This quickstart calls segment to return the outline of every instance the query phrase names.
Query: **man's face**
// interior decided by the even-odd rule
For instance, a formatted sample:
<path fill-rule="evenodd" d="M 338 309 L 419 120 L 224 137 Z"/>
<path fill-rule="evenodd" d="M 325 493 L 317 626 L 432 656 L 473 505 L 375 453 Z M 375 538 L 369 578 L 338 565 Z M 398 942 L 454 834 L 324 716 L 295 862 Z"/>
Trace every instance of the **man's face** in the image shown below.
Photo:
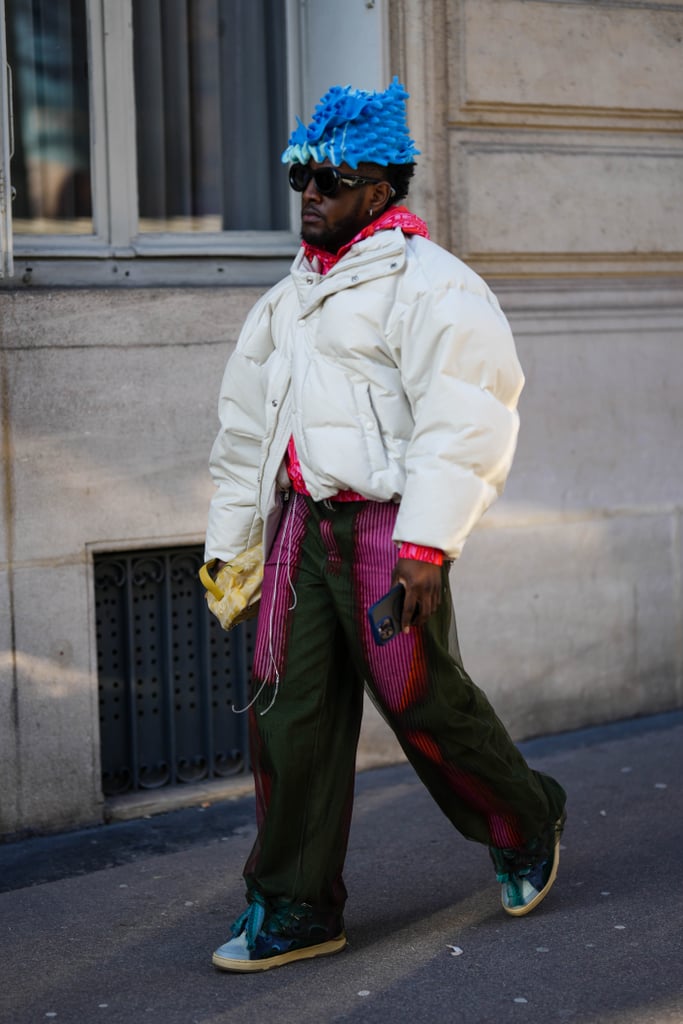
<path fill-rule="evenodd" d="M 368 184 L 350 188 L 342 185 L 336 195 L 330 197 L 319 193 L 312 178 L 301 195 L 301 237 L 307 243 L 335 254 L 369 223 L 374 185 Z M 382 181 L 382 169 L 372 164 L 360 164 L 356 170 L 345 163 L 336 166 L 342 174 L 366 176 Z M 311 159 L 309 166 L 314 170 L 323 166 L 333 166 L 329 160 L 319 163 Z"/>

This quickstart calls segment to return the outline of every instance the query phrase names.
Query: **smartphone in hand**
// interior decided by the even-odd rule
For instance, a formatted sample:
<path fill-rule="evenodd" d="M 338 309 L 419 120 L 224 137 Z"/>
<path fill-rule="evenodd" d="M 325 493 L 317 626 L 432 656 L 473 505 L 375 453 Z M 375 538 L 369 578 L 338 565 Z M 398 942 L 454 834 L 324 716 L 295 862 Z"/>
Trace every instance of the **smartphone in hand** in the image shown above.
<path fill-rule="evenodd" d="M 369 608 L 368 612 L 373 638 L 378 645 L 384 645 L 401 632 L 401 621 L 406 588 L 401 584 L 397 584 L 386 594 Z"/>

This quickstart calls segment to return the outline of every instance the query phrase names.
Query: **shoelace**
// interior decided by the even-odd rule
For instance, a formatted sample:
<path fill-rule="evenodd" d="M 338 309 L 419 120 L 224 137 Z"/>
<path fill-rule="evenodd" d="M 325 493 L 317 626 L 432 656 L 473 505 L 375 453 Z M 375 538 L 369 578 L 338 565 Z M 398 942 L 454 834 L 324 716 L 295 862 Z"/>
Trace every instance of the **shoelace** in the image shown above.
<path fill-rule="evenodd" d="M 557 836 L 563 831 L 564 821 L 564 816 L 554 825 L 549 827 L 545 833 L 521 849 L 495 849 L 495 865 L 497 872 L 497 881 L 502 884 L 514 882 L 514 877 L 525 877 L 537 866 L 550 858 Z"/>
<path fill-rule="evenodd" d="M 251 893 L 251 901 L 248 907 L 233 924 L 231 929 L 234 937 L 239 936 L 244 930 L 246 934 L 247 948 L 254 949 L 257 935 L 261 931 L 266 915 L 266 908 L 265 899 L 258 891 Z"/>
<path fill-rule="evenodd" d="M 306 916 L 310 909 L 307 904 L 302 904 L 296 908 L 291 906 L 284 906 L 277 908 L 268 907 L 265 897 L 256 890 L 250 896 L 250 902 L 247 908 L 236 920 L 232 926 L 231 930 L 234 937 L 239 936 L 244 930 L 248 949 L 253 949 L 258 935 L 262 930 L 267 915 L 270 929 L 275 924 L 274 932 L 281 931 L 285 932 L 294 924 L 298 925 Z"/>
<path fill-rule="evenodd" d="M 507 870 L 505 875 L 518 875 L 523 876 L 528 874 L 535 865 L 542 861 L 545 857 L 544 851 L 539 848 L 536 852 L 529 849 L 519 850 L 502 850 L 502 860 Z M 500 881 L 507 880 L 501 877 Z"/>
<path fill-rule="evenodd" d="M 515 884 L 516 879 L 526 877 L 531 871 L 532 865 L 526 865 L 526 866 L 513 869 L 506 871 L 497 871 L 496 876 L 497 882 L 501 884 Z"/>

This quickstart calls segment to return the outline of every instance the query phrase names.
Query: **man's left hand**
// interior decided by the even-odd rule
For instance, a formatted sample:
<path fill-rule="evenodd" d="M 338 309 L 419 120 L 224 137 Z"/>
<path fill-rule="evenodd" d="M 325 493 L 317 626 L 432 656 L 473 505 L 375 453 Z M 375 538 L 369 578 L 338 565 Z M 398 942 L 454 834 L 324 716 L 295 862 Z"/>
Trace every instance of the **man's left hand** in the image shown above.
<path fill-rule="evenodd" d="M 401 623 L 402 632 L 408 632 L 411 626 L 422 626 L 439 607 L 441 600 L 441 567 L 431 563 L 413 559 L 401 558 L 397 561 L 392 578 L 392 586 L 400 582 L 406 590 Z"/>

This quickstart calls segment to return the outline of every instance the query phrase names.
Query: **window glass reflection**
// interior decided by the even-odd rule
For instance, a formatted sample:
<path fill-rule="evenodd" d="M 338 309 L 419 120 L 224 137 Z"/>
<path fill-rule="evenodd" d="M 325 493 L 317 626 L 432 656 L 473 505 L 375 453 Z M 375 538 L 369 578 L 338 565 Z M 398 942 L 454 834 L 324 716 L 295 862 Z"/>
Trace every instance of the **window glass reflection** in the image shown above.
<path fill-rule="evenodd" d="M 14 154 L 11 167 L 16 196 L 13 206 L 14 229 L 18 234 L 91 234 L 93 230 L 90 179 L 90 150 L 87 39 L 85 0 L 6 0 L 9 59 L 13 72 L 14 113 Z"/>
<path fill-rule="evenodd" d="M 289 133 L 287 118 L 285 0 L 133 0 L 133 19 L 140 232 L 217 232 L 229 230 L 277 230 L 289 228 L 289 198 L 285 172 L 279 159 Z"/>

